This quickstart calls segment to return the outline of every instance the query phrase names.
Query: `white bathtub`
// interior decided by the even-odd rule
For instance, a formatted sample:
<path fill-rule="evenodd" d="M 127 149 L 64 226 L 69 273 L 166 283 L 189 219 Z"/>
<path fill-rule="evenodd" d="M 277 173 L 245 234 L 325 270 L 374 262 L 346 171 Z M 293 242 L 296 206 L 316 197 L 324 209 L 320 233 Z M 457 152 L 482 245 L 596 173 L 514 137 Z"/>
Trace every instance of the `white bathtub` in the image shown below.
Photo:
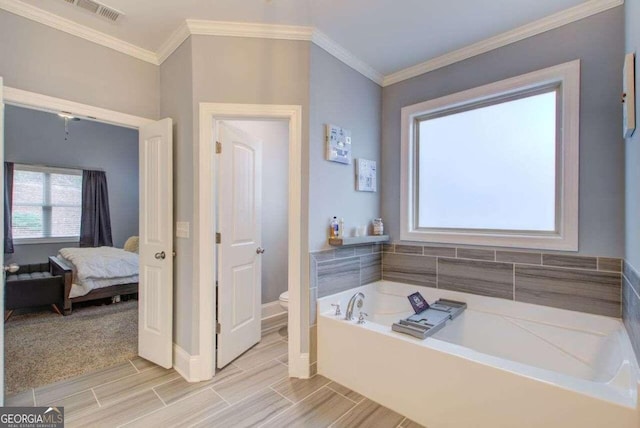
<path fill-rule="evenodd" d="M 385 281 L 381 281 L 318 300 L 318 372 L 430 428 L 451 427 L 581 427 L 640 428 L 638 406 L 638 365 L 622 322 L 618 319 L 468 294 Z M 463 301 L 469 305 L 465 312 L 433 336 L 424 340 L 391 331 L 391 323 L 413 313 L 406 296 L 418 290 L 430 303 L 439 298 Z M 349 297 L 359 291 L 365 294 L 363 311 L 369 314 L 367 323 L 360 325 L 343 319 Z M 343 316 L 335 317 L 331 304 L 340 302 Z"/>

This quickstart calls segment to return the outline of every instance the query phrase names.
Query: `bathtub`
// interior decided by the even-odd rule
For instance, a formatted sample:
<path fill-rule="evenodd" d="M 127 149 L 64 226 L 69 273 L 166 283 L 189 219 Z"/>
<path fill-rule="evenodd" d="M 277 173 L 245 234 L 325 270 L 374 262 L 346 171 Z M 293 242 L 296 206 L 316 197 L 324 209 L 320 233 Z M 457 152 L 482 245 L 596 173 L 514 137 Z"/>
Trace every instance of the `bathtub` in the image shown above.
<path fill-rule="evenodd" d="M 378 282 L 318 299 L 317 344 L 318 372 L 429 428 L 452 427 L 581 427 L 639 428 L 640 424 L 638 405 L 639 370 L 626 330 L 618 319 L 475 295 L 385 281 Z M 418 290 L 430 303 L 440 298 L 463 301 L 468 305 L 466 311 L 433 336 L 423 340 L 391 331 L 392 323 L 413 313 L 406 296 Z M 359 291 L 366 295 L 362 311 L 368 314 L 367 322 L 361 325 L 343 319 L 350 296 Z M 343 316 L 336 317 L 331 303 L 340 303 Z"/>

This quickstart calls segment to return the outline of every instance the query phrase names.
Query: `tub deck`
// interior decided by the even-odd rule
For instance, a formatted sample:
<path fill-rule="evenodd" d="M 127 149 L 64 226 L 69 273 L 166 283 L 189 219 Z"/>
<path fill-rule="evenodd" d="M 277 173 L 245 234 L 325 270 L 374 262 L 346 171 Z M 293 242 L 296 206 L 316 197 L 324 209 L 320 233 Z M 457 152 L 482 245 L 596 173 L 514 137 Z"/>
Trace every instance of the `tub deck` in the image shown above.
<path fill-rule="evenodd" d="M 318 300 L 318 372 L 428 426 L 487 426 L 638 427 L 640 420 L 638 413 L 638 367 L 624 326 L 618 319 L 468 294 L 382 281 Z M 406 296 L 418 290 L 430 302 L 442 298 L 467 302 L 468 309 L 432 337 L 422 340 L 391 331 L 391 324 L 413 312 Z M 334 316 L 330 304 L 340 302 L 343 308 L 357 290 L 366 295 L 362 311 L 370 315 L 366 324 L 358 325 Z M 415 385 L 431 385 L 426 391 Z"/>

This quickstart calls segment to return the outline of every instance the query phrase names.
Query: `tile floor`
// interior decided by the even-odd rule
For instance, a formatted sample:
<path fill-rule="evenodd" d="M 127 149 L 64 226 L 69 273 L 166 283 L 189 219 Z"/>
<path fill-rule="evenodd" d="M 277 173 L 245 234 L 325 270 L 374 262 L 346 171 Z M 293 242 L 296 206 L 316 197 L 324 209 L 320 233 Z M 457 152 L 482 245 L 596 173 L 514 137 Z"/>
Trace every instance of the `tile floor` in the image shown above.
<path fill-rule="evenodd" d="M 417 428 L 421 426 L 398 414 L 320 375 L 305 380 L 288 378 L 286 329 L 264 335 L 262 341 L 216 374 L 212 380 L 198 383 L 187 383 L 174 369 L 164 369 L 139 358 L 102 370 L 27 391 L 7 398 L 6 406 L 61 405 L 65 406 L 65 421 L 67 427 L 206 427 L 306 427 L 346 427 Z"/>

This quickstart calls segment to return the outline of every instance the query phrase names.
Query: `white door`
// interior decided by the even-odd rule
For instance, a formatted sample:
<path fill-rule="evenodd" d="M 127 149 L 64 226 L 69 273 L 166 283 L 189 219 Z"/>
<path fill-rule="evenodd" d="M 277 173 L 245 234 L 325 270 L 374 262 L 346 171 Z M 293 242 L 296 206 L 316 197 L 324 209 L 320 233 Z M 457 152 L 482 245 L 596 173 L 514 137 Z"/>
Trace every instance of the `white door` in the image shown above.
<path fill-rule="evenodd" d="M 250 136 L 224 122 L 219 122 L 218 140 L 221 145 L 221 151 L 218 155 L 218 225 L 217 230 L 220 235 L 220 243 L 218 247 L 218 311 L 217 320 L 219 324 L 217 362 L 219 368 L 223 367 L 259 341 L 261 336 L 261 253 L 265 250 L 261 249 L 261 202 L 262 144 Z"/>
<path fill-rule="evenodd" d="M 140 356 L 165 368 L 172 368 L 173 278 L 173 224 L 172 120 L 168 118 L 139 128 L 140 179 L 139 228 L 139 262 L 140 266 L 139 285 L 139 304 L 138 349 Z"/>
<path fill-rule="evenodd" d="M 0 199 L 4 200 L 4 114 L 3 91 L 3 80 L 0 76 L 0 165 L 2 166 L 2 170 L 0 174 Z M 0 406 L 4 406 L 4 352 L 0 352 Z M 0 321 L 0 349 L 4 350 L 4 316 Z M 2 291 L 0 294 L 0 305 L 4 310 L 4 288 L 5 284 L 4 279 L 4 271 L 3 269 L 2 282 Z M 0 203 L 0 219 L 4 220 L 4 203 Z M 0 228 L 0 243 L 4 242 L 4 228 Z M 4 250 L 0 254 L 0 266 L 4 266 Z"/>

